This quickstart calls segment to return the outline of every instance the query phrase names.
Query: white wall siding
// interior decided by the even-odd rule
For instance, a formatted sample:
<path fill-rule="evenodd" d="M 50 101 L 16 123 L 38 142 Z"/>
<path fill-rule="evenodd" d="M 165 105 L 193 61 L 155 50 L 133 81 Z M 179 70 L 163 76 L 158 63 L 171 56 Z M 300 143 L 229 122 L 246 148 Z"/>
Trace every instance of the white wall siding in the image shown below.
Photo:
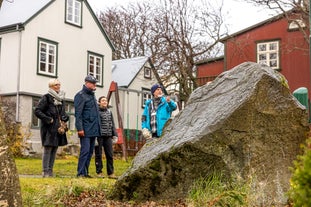
<path fill-rule="evenodd" d="M 64 17 L 65 5 L 64 1 L 56 1 L 49 7 L 52 7 L 39 14 L 38 18 L 33 19 L 29 24 L 27 24 L 25 35 L 23 37 L 23 52 L 22 65 L 23 71 L 21 75 L 21 91 L 32 92 L 38 94 L 44 94 L 48 88 L 47 83 L 50 78 L 45 76 L 37 75 L 37 46 L 38 38 L 42 38 L 53 41 L 58 42 L 58 62 L 57 60 L 58 77 L 62 84 L 62 90 L 66 91 L 66 98 L 73 99 L 73 98 L 77 91 L 81 90 L 82 86 L 84 83 L 84 78 L 87 74 L 87 51 L 95 52 L 104 56 L 104 88 L 98 87 L 97 93 L 107 93 L 111 78 L 111 63 L 112 51 L 105 38 L 85 6 L 83 8 L 83 23 L 82 28 L 77 27 L 64 23 Z"/>
<path fill-rule="evenodd" d="M 19 60 L 19 41 L 20 33 L 18 32 L 12 32 L 14 33 L 3 34 L 0 36 L 1 40 L 0 67 L 0 94 L 16 92 L 17 88 L 17 79 Z"/>

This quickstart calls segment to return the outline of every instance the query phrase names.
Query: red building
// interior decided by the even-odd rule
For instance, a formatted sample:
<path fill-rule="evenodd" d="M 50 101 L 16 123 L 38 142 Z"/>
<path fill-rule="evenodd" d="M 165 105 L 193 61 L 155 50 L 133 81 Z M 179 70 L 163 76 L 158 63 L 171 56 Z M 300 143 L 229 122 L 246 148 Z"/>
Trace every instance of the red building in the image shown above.
<path fill-rule="evenodd" d="M 306 26 L 308 22 L 305 23 L 301 20 L 300 15 L 291 11 L 287 13 L 291 18 L 283 16 L 285 15 L 280 15 L 259 23 L 243 30 L 221 39 L 221 41 L 224 45 L 224 56 L 222 57 L 199 62 L 196 64 L 197 68 L 198 85 L 202 85 L 213 79 L 222 72 L 230 69 L 244 62 L 248 61 L 262 63 L 268 65 L 272 68 L 282 73 L 288 81 L 289 87 L 292 92 L 298 88 L 303 87 L 307 87 L 310 96 L 310 78 L 311 74 L 310 69 L 309 45 L 307 41 L 309 37 L 309 32 Z"/>

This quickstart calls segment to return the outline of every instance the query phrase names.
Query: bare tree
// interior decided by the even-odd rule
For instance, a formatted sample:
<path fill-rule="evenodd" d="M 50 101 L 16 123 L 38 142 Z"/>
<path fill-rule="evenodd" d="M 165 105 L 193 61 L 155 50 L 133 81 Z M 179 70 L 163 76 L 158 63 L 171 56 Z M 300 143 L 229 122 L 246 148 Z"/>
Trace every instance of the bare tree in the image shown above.
<path fill-rule="evenodd" d="M 116 51 L 113 56 L 113 60 L 119 59 L 130 58 L 138 56 L 147 55 L 147 54 L 148 44 L 147 44 L 149 36 L 148 35 L 148 28 L 150 28 L 150 19 L 148 19 L 149 13 L 151 9 L 148 4 L 142 3 L 144 4 L 136 4 L 138 5 L 130 4 L 127 8 L 123 7 L 119 8 L 110 8 L 104 12 L 101 12 L 99 18 L 101 22 L 108 34 L 116 48 Z"/>
<path fill-rule="evenodd" d="M 141 55 L 145 55 L 151 57 L 157 71 L 166 87 L 170 85 L 174 85 L 179 94 L 181 101 L 187 101 L 193 89 L 197 87 L 197 84 L 194 72 L 195 62 L 207 58 L 214 57 L 220 51 L 217 46 L 221 37 L 226 34 L 222 14 L 222 3 L 216 7 L 214 1 L 212 6 L 208 0 L 160 0 L 159 2 L 130 4 L 127 8 L 111 8 L 101 13 L 100 18 L 103 25 L 113 42 L 117 51 L 113 59 L 129 58 Z"/>

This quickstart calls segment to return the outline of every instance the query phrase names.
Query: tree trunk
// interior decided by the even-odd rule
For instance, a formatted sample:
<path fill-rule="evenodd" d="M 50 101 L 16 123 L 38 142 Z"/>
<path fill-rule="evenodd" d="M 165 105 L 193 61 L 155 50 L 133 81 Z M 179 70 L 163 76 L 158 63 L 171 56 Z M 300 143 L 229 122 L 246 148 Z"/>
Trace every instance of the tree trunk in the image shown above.
<path fill-rule="evenodd" d="M 0 206 L 7 207 L 22 207 L 22 199 L 19 178 L 16 167 L 14 159 L 11 153 L 7 144 L 7 134 L 5 128 L 5 124 L 3 120 L 3 116 L 2 109 L 0 103 L 0 172 Z"/>

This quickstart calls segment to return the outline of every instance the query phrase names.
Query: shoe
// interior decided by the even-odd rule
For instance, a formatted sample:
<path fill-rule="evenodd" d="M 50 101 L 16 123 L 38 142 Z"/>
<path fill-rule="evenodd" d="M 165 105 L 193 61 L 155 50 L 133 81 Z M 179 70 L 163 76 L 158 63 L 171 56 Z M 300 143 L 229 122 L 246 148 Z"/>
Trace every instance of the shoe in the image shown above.
<path fill-rule="evenodd" d="M 107 176 L 109 177 L 107 178 L 112 179 L 118 179 L 117 175 L 116 177 L 114 173 Z"/>
<path fill-rule="evenodd" d="M 103 173 L 98 173 L 97 176 L 99 178 L 104 178 L 104 177 Z"/>
<path fill-rule="evenodd" d="M 45 178 L 49 177 L 53 177 L 53 175 L 47 172 L 42 172 L 42 177 Z"/>

